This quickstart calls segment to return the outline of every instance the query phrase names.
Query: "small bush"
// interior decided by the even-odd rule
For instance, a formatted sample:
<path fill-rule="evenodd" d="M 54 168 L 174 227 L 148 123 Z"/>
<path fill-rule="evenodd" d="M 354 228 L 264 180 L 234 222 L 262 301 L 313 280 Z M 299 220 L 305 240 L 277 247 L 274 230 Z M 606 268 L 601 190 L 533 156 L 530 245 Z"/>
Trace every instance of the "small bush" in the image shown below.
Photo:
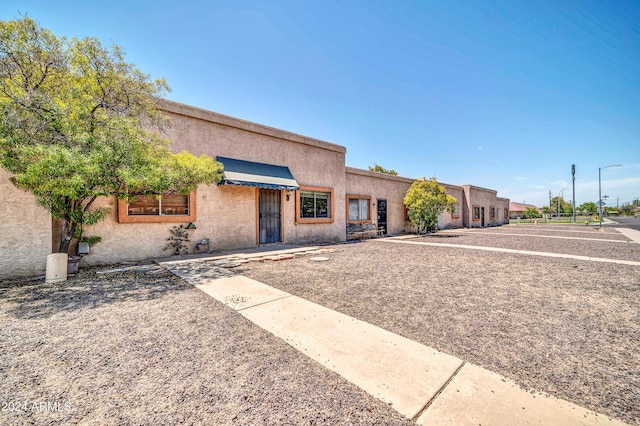
<path fill-rule="evenodd" d="M 172 250 L 174 255 L 188 254 L 188 246 L 184 243 L 190 242 L 188 232 L 189 230 L 183 225 L 178 226 L 173 226 L 173 228 L 169 230 L 171 236 L 167 238 L 168 243 L 167 244 L 163 251 Z"/>

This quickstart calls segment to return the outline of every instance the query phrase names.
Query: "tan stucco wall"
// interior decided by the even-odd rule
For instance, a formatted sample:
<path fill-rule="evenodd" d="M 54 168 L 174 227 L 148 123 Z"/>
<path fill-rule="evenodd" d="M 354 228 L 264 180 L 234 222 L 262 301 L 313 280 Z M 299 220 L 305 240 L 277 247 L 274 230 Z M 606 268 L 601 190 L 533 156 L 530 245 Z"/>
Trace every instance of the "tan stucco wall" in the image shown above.
<path fill-rule="evenodd" d="M 388 234 L 396 234 L 407 232 L 411 229 L 408 222 L 404 220 L 404 207 L 403 200 L 406 193 L 414 180 L 350 167 L 346 167 L 346 194 L 369 196 L 372 198 L 372 204 L 376 203 L 378 199 L 387 199 L 387 230 Z M 377 207 L 373 205 L 371 213 L 372 223 L 377 224 Z M 347 214 L 345 209 L 343 216 Z"/>
<path fill-rule="evenodd" d="M 447 211 L 443 212 L 442 217 L 442 228 L 446 229 L 449 228 L 458 228 L 463 227 L 463 216 L 464 196 L 464 192 L 463 188 L 458 186 L 444 183 L 440 184 L 445 187 L 446 193 L 456 198 L 458 206 L 458 216 L 455 216 L 455 212 L 453 213 Z"/>
<path fill-rule="evenodd" d="M 256 217 L 253 210 L 255 205 L 255 188 L 239 187 L 233 188 L 201 185 L 196 192 L 197 215 L 195 223 L 197 229 L 189 231 L 189 248 L 193 251 L 194 243 L 205 238 L 210 238 L 210 250 L 220 250 L 247 247 L 255 245 Z M 112 214 L 104 221 L 85 229 L 86 235 L 99 235 L 103 240 L 90 248 L 90 254 L 84 257 L 83 262 L 90 264 L 102 264 L 129 260 L 133 261 L 172 255 L 171 250 L 163 250 L 167 245 L 167 238 L 171 235 L 170 230 L 175 226 L 189 223 L 179 220 L 175 223 L 118 223 L 116 199 L 101 199 L 96 205 L 111 208 Z"/>
<path fill-rule="evenodd" d="M 163 102 L 170 117 L 170 124 L 162 131 L 173 143 L 172 147 L 175 152 L 185 150 L 195 155 L 221 156 L 289 167 L 299 185 L 332 188 L 334 192 L 333 223 L 315 224 L 296 224 L 296 193 L 291 191 L 287 202 L 287 192 L 282 191 L 283 207 L 283 243 L 305 243 L 327 241 L 341 241 L 345 239 L 345 174 L 344 169 L 345 147 L 264 126 L 185 105 L 169 102 Z M 210 238 L 210 250 L 222 250 L 255 246 L 257 242 L 258 223 L 257 188 L 224 185 L 200 186 L 196 192 L 196 230 L 190 231 L 190 249 L 199 239 Z M 86 230 L 88 234 L 101 235 L 102 241 L 91 248 L 91 254 L 84 258 L 87 263 L 106 263 L 124 260 L 138 260 L 169 255 L 170 251 L 163 251 L 170 230 L 174 224 L 140 223 L 118 224 L 114 200 L 101 200 L 101 204 L 112 206 L 113 213 L 108 219 Z"/>
<path fill-rule="evenodd" d="M 222 156 L 289 167 L 296 181 L 303 187 L 329 188 L 333 190 L 333 221 L 329 223 L 296 223 L 296 192 L 282 192 L 283 243 L 308 243 L 342 241 L 346 239 L 346 194 L 371 196 L 372 204 L 379 199 L 387 199 L 387 229 L 390 234 L 415 231 L 404 219 L 403 198 L 414 179 L 381 174 L 345 166 L 345 147 L 170 101 L 162 101 L 163 108 L 170 117 L 170 124 L 161 131 L 172 141 L 174 151 L 186 150 L 196 155 Z M 0 211 L 5 219 L 0 224 L 0 278 L 15 275 L 28 275 L 43 272 L 46 264 L 46 255 L 50 253 L 52 234 L 51 220 L 45 211 L 36 205 L 31 194 L 17 190 L 8 180 L 8 175 L 0 170 L 0 189 L 4 196 L 0 203 Z M 190 232 L 190 249 L 199 239 L 208 238 L 211 242 L 210 249 L 215 251 L 256 246 L 258 234 L 258 199 L 256 187 L 212 186 L 199 186 L 196 192 L 196 229 Z M 85 235 L 100 235 L 103 241 L 91 247 L 90 254 L 84 257 L 84 264 L 101 264 L 168 256 L 171 252 L 165 250 L 171 227 L 188 221 L 172 223 L 118 223 L 116 199 L 99 199 L 95 206 L 111 207 L 113 213 L 103 222 L 85 229 Z M 485 227 L 505 223 L 504 210 L 510 200 L 496 197 L 496 191 L 469 185 L 459 186 L 441 183 L 460 203 L 460 217 L 455 218 L 446 211 L 442 217 L 442 228 L 481 225 L 471 220 L 472 205 L 485 206 Z M 496 218 L 489 218 L 489 208 L 496 207 Z M 372 206 L 372 222 L 377 222 L 376 207 Z"/>
<path fill-rule="evenodd" d="M 374 172 L 350 167 L 346 167 L 346 194 L 371 196 L 374 203 L 376 199 L 387 199 L 387 229 L 390 234 L 396 234 L 406 232 L 414 232 L 416 228 L 404 219 L 404 198 L 414 179 Z M 462 187 L 439 182 L 445 189 L 448 195 L 455 197 L 460 206 L 458 218 L 451 213 L 445 211 L 442 215 L 442 228 L 457 228 L 463 226 L 462 210 L 464 203 L 464 192 Z M 375 207 L 373 207 L 373 223 L 376 223 Z"/>
<path fill-rule="evenodd" d="M 345 239 L 345 220 L 343 212 L 345 208 L 345 148 L 341 146 L 196 108 L 174 102 L 163 104 L 171 118 L 171 124 L 164 132 L 174 143 L 173 148 L 177 151 L 185 149 L 196 155 L 205 154 L 213 156 L 221 156 L 289 167 L 294 177 L 300 186 L 333 188 L 334 192 L 334 222 L 327 224 L 295 224 L 295 193 L 290 193 L 290 199 L 286 202 L 286 192 L 283 193 L 284 205 L 284 243 L 295 243 L 329 241 L 341 241 Z M 213 239 L 225 239 L 218 233 L 226 232 L 227 224 L 235 224 L 241 214 L 256 215 L 255 195 L 253 204 L 247 203 L 229 206 L 228 216 L 216 218 L 220 225 L 216 227 L 212 225 L 214 217 L 198 208 L 198 226 L 204 226 Z M 251 245 L 255 245 L 255 232 L 256 222 L 253 218 L 253 231 L 254 239 Z M 230 187 L 229 194 L 240 189 L 236 187 Z M 214 202 L 223 200 L 214 196 Z"/>
<path fill-rule="evenodd" d="M 510 214 L 509 210 L 510 200 L 506 198 L 498 197 L 497 198 L 497 206 L 499 206 L 500 210 L 500 217 L 499 215 L 500 223 L 501 225 L 508 224 L 509 222 L 509 214 Z M 505 216 L 505 208 L 507 212 Z"/>
<path fill-rule="evenodd" d="M 18 276 L 38 275 L 45 272 L 47 254 L 51 254 L 52 236 L 51 218 L 47 212 L 36 204 L 32 194 L 18 189 L 9 181 L 10 174 L 0 168 L 0 215 L 1 219 L 0 224 L 0 279 Z"/>
<path fill-rule="evenodd" d="M 498 198 L 496 191 L 471 185 L 461 185 L 464 189 L 466 202 L 465 211 L 465 226 L 478 227 L 482 226 L 481 220 L 473 220 L 473 207 L 477 206 L 485 209 L 485 219 L 484 226 L 497 226 L 508 223 L 508 216 L 505 220 L 504 213 L 504 207 L 508 208 L 508 199 Z M 495 206 L 496 214 L 494 218 L 490 217 L 490 208 Z"/>

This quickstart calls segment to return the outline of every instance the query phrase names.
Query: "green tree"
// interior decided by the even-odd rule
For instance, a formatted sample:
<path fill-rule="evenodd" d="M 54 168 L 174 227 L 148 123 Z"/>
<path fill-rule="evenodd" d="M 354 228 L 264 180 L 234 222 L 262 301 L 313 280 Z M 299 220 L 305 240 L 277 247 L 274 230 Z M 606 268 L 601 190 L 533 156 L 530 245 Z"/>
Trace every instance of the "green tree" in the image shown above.
<path fill-rule="evenodd" d="M 626 216 L 633 216 L 634 212 L 635 212 L 635 208 L 632 203 L 624 203 L 624 204 L 620 206 L 620 213 L 621 213 Z"/>
<path fill-rule="evenodd" d="M 551 214 L 555 215 L 559 213 L 572 214 L 572 207 L 571 203 L 565 201 L 563 197 L 556 196 L 552 198 L 551 202 L 551 206 L 550 210 Z"/>
<path fill-rule="evenodd" d="M 626 216 L 629 216 L 634 214 L 634 207 L 632 203 L 625 203 L 621 205 L 619 210 L 620 210 L 621 213 Z"/>
<path fill-rule="evenodd" d="M 527 218 L 537 218 L 541 217 L 541 215 L 536 208 L 531 207 L 527 207 L 527 208 L 524 212 L 524 217 Z"/>
<path fill-rule="evenodd" d="M 369 171 L 371 171 L 388 174 L 396 176 L 399 174 L 394 170 L 392 169 L 386 169 L 374 162 L 374 166 L 370 166 L 368 167 Z"/>
<path fill-rule="evenodd" d="M 581 204 L 581 205 L 577 207 L 577 211 L 585 211 L 591 214 L 594 214 L 598 212 L 598 206 L 596 203 L 592 202 L 585 202 Z"/>
<path fill-rule="evenodd" d="M 440 185 L 434 176 L 428 180 L 417 180 L 412 184 L 404 198 L 404 203 L 407 209 L 408 217 L 410 222 L 417 227 L 418 233 L 422 234 L 436 230 L 438 221 L 438 216 L 445 211 L 453 212 L 457 201 L 454 197 L 447 195 L 444 187 Z"/>
<path fill-rule="evenodd" d="M 221 178 L 221 165 L 208 156 L 196 157 L 186 152 L 174 154 L 170 149 L 169 141 L 159 135 L 160 126 L 166 121 L 157 108 L 158 97 L 170 90 L 163 79 L 152 79 L 125 61 L 123 51 L 117 46 L 104 47 L 97 38 L 71 39 L 58 37 L 28 17 L 0 22 L 0 165 L 12 174 L 11 180 L 19 188 L 32 192 L 37 202 L 55 218 L 62 220 L 62 232 L 58 251 L 67 253 L 72 239 L 83 226 L 95 224 L 110 214 L 108 209 L 95 207 L 94 202 L 100 197 L 114 195 L 121 199 L 135 196 L 175 192 L 187 193 L 198 185 L 216 182 Z"/>

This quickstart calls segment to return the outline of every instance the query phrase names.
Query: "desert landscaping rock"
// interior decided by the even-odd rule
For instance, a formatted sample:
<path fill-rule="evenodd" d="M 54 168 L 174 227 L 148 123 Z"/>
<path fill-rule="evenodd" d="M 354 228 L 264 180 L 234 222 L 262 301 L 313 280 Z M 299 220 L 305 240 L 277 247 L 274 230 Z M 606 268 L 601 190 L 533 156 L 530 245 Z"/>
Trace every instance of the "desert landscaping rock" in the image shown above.
<path fill-rule="evenodd" d="M 49 424 L 72 423 L 113 424 L 413 424 L 389 407 L 326 369 L 199 290 L 168 273 L 146 274 L 160 269 L 156 263 L 145 269 L 128 269 L 97 275 L 96 270 L 123 269 L 130 265 L 81 269 L 79 275 L 61 283 L 45 284 L 43 277 L 0 283 L 0 402 L 60 404 L 60 411 L 0 410 L 0 424 Z M 164 267 L 214 286 L 217 278 L 244 275 L 506 376 L 533 394 L 546 393 L 632 424 L 640 425 L 640 318 L 637 303 L 640 298 L 639 266 L 532 256 L 454 248 L 387 243 L 382 240 L 323 247 L 335 251 L 330 262 L 311 263 L 299 254 L 287 262 L 250 262 L 228 270 L 205 259 L 166 263 Z M 636 260 L 636 247 L 614 230 L 576 232 L 576 227 L 507 227 L 479 230 L 456 230 L 458 237 L 438 238 L 436 242 L 519 247 L 525 250 L 547 250 L 557 253 L 598 252 L 600 257 Z M 247 301 L 232 291 L 224 302 L 242 307 Z M 584 240 L 539 238 L 532 235 L 576 236 Z M 591 241 L 591 233 L 602 237 L 603 241 Z"/>
<path fill-rule="evenodd" d="M 282 290 L 378 326 L 508 377 L 525 389 L 549 394 L 633 424 L 640 424 L 640 333 L 640 318 L 637 303 L 640 298 L 639 266 L 621 265 L 451 248 L 394 244 L 373 240 L 365 242 L 337 246 L 342 250 L 329 261 L 312 268 L 302 259 L 280 264 L 249 265 L 241 274 Z M 526 244 L 527 250 L 548 249 L 553 243 L 557 253 L 569 253 L 576 245 L 563 245 L 565 240 L 497 235 L 499 239 L 509 244 Z M 612 243 L 602 257 L 632 258 L 626 250 L 636 250 L 632 243 Z M 494 240 L 493 234 L 472 235 L 474 244 L 491 245 Z M 583 241 L 583 251 L 597 251 L 600 243 Z M 503 227 L 482 231 L 519 232 L 519 227 Z M 438 239 L 458 244 L 462 237 Z"/>
<path fill-rule="evenodd" d="M 12 403 L 11 409 L 0 410 L 0 425 L 41 424 L 302 424 L 412 424 L 392 409 L 313 361 L 220 303 L 174 276 L 151 276 L 134 271 L 97 275 L 94 268 L 82 268 L 78 276 L 61 283 L 47 284 L 42 281 L 23 281 L 12 284 L 0 283 L 0 402 Z M 43 403 L 60 410 L 33 409 Z M 241 303 L 231 296 L 230 302 Z"/>
<path fill-rule="evenodd" d="M 329 260 L 329 258 L 328 257 L 316 256 L 317 257 L 313 257 L 309 258 L 309 261 L 316 262 L 325 262 Z"/>

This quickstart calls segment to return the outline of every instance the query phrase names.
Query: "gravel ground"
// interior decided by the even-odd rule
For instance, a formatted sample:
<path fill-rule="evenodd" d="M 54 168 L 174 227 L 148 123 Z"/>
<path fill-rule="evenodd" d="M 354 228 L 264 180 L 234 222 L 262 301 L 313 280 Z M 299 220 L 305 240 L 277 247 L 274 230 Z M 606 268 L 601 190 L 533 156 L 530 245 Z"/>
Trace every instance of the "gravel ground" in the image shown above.
<path fill-rule="evenodd" d="M 640 267 L 634 266 L 477 251 L 455 248 L 394 244 L 375 240 L 367 242 L 335 246 L 339 251 L 325 255 L 331 259 L 323 263 L 311 262 L 305 257 L 279 262 L 252 263 L 242 267 L 242 274 L 417 341 L 509 377 L 526 389 L 548 393 L 632 424 L 640 424 L 640 311 L 637 304 L 640 299 Z M 527 249 L 567 252 L 567 240 L 514 237 L 478 234 L 473 236 L 473 244 L 490 245 L 498 239 L 502 244 L 527 244 Z M 637 249 L 630 243 L 612 243 L 600 257 L 627 258 L 620 251 Z M 603 242 L 581 241 L 578 245 L 586 252 L 599 249 Z M 437 242 L 459 243 L 460 238 L 441 238 Z"/>
<path fill-rule="evenodd" d="M 84 268 L 78 276 L 63 283 L 49 284 L 39 281 L 0 284 L 0 424 L 49 424 L 58 423 L 121 424 L 195 423 L 216 424 L 411 424 L 394 410 L 314 362 L 228 308 L 171 275 L 148 275 L 132 272 L 95 276 L 95 268 Z M 638 306 L 640 267 L 426 246 L 392 244 L 379 241 L 338 245 L 329 262 L 315 263 L 303 257 L 279 262 L 251 263 L 233 270 L 464 359 L 509 377 L 525 388 L 544 392 L 640 426 L 640 312 Z M 535 238 L 526 234 L 561 235 L 593 238 L 570 229 L 523 226 L 467 232 L 464 237 L 423 239 L 427 241 L 492 245 L 569 253 L 602 249 L 603 242 Z M 599 257 L 627 258 L 636 247 L 627 243 L 612 243 Z M 625 240 L 612 229 L 593 237 Z M 522 233 L 526 236 L 509 236 L 504 233 Z"/>
<path fill-rule="evenodd" d="M 148 275 L 132 272 L 120 273 L 102 277 L 87 267 L 76 277 L 62 283 L 52 284 L 36 281 L 0 285 L 0 424 L 52 424 L 69 423 L 126 425 L 136 424 L 412 424 L 391 408 L 308 358 L 235 312 L 171 275 Z"/>
<path fill-rule="evenodd" d="M 560 235 L 571 236 L 579 238 L 592 238 L 613 239 L 628 240 L 624 235 L 615 230 L 616 225 L 605 225 L 601 228 L 596 225 L 592 225 L 585 227 L 578 225 L 563 225 L 557 224 L 539 225 L 512 224 L 499 227 L 479 229 L 480 228 L 464 229 L 468 232 L 476 232 L 480 233 L 489 232 L 494 234 L 507 233 L 513 233 L 537 235 Z"/>
<path fill-rule="evenodd" d="M 633 242 L 621 234 L 611 230 L 605 234 L 599 232 L 589 233 L 578 233 L 559 230 L 554 233 L 524 229 L 511 228 L 507 231 L 497 230 L 471 231 L 448 231 L 444 233 L 438 233 L 412 240 L 431 242 L 496 247 L 518 250 L 524 250 L 539 251 L 595 257 L 624 260 L 636 261 L 640 262 L 640 244 Z M 517 233 L 521 235 L 504 235 Z M 593 241 L 593 239 L 602 240 L 604 241 Z M 525 228 L 523 225 L 518 228 Z"/>

